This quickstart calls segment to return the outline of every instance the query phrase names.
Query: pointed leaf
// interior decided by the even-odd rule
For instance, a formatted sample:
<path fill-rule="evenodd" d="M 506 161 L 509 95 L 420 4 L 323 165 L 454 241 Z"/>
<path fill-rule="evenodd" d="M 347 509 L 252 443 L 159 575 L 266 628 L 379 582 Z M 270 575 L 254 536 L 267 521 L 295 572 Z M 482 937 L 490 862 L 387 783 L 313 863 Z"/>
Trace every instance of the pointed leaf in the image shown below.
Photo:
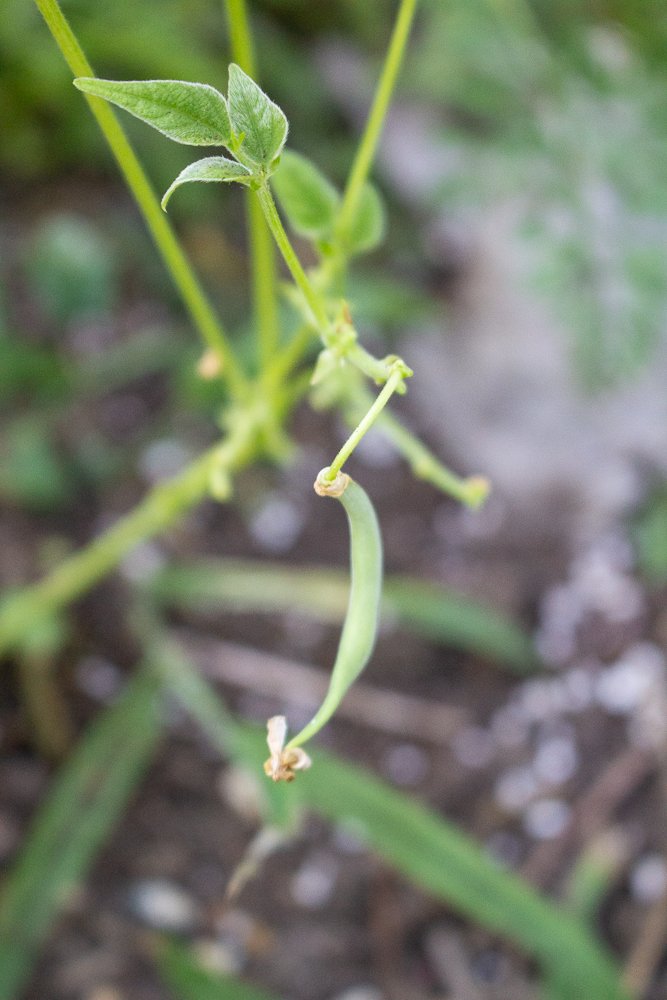
<path fill-rule="evenodd" d="M 356 215 L 345 240 L 345 246 L 348 253 L 352 255 L 368 252 L 379 244 L 383 237 L 385 229 L 385 214 L 383 202 L 376 188 L 368 182 L 362 190 Z"/>
<path fill-rule="evenodd" d="M 230 64 L 229 71 L 228 100 L 230 121 L 233 132 L 240 141 L 238 147 L 233 150 L 243 162 L 269 168 L 272 162 L 280 153 L 287 137 L 288 123 L 283 111 L 272 102 L 256 83 L 235 64 Z"/>
<path fill-rule="evenodd" d="M 20 853 L 5 877 L 0 905 L 0 999 L 5 1000 L 18 996 L 34 962 L 40 946 L 72 892 L 84 879 L 96 854 L 117 822 L 149 764 L 162 729 L 157 680 L 144 668 L 131 680 L 119 700 L 94 722 L 56 776 L 48 795 L 33 820 Z"/>
<path fill-rule="evenodd" d="M 228 145 L 231 131 L 225 98 L 214 88 L 205 84 L 168 80 L 128 81 L 113 81 L 94 78 L 79 78 L 74 80 L 74 85 L 84 93 L 106 99 L 127 111 L 177 142 L 194 146 Z"/>
<path fill-rule="evenodd" d="M 272 177 L 272 183 L 281 206 L 294 230 L 299 234 L 313 238 L 327 239 L 331 236 L 339 201 L 339 195 L 334 187 L 312 162 L 302 155 L 286 150 L 281 157 L 280 165 Z"/>
<path fill-rule="evenodd" d="M 194 162 L 185 167 L 172 183 L 162 198 L 161 204 L 164 211 L 172 194 L 177 187 L 190 182 L 232 182 L 247 183 L 252 176 L 249 170 L 242 165 L 223 156 L 217 157 L 208 157 Z"/>

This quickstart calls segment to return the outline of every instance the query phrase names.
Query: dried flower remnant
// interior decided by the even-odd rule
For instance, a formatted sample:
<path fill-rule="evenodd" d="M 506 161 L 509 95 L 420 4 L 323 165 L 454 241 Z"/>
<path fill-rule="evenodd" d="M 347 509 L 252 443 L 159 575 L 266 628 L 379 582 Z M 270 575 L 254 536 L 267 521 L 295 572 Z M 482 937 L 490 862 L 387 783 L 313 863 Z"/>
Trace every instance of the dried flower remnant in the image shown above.
<path fill-rule="evenodd" d="M 274 716 L 267 721 L 267 742 L 270 752 L 270 757 L 264 762 L 264 771 L 274 782 L 283 781 L 290 782 L 294 780 L 297 771 L 309 769 L 312 763 L 309 756 L 303 749 L 294 747 L 285 749 L 285 742 L 287 734 L 287 724 L 284 716 Z"/>

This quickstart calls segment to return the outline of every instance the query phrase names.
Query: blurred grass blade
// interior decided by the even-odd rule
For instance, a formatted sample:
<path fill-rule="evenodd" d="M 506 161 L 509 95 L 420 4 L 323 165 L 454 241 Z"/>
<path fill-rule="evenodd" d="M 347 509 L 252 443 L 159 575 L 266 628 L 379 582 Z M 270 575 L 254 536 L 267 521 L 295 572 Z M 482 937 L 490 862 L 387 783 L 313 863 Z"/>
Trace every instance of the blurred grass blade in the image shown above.
<path fill-rule="evenodd" d="M 386 579 L 384 590 L 384 609 L 395 616 L 399 623 L 411 631 L 433 641 L 452 646 L 461 650 L 479 654 L 521 671 L 533 669 L 538 665 L 537 654 L 529 637 L 512 621 L 490 607 L 451 592 L 436 584 L 397 576 Z"/>
<path fill-rule="evenodd" d="M 430 811 L 378 779 L 332 755 L 318 751 L 313 753 L 313 768 L 300 774 L 294 785 L 271 785 L 275 795 L 288 803 L 297 791 L 304 805 L 333 822 L 350 822 L 372 847 L 412 881 L 459 912 L 514 942 L 541 963 L 550 989 L 567 1000 L 585 996 L 586 1000 L 628 1000 L 612 960 L 583 923 L 547 900 L 519 878 L 501 868 L 468 837 Z M 236 726 L 242 732 L 243 756 L 259 772 L 266 753 L 265 732 L 253 726 Z M 212 687 L 197 675 L 198 699 L 206 698 L 210 707 L 219 701 Z M 204 725 L 218 746 L 222 743 L 214 728 Z"/>
<path fill-rule="evenodd" d="M 167 941 L 160 949 L 158 957 L 158 965 L 161 976 L 175 1000 L 279 1000 L 275 996 L 245 984 L 235 978 L 212 973 L 203 967 L 189 950 L 173 941 Z"/>
<path fill-rule="evenodd" d="M 264 735 L 260 740 L 250 727 L 239 722 L 229 711 L 215 690 L 190 663 L 178 645 L 156 634 L 154 638 L 151 659 L 168 691 L 196 721 L 220 752 L 248 771 L 250 777 L 257 779 L 257 798 L 265 823 L 284 831 L 292 830 L 297 825 L 300 800 L 298 793 L 290 797 L 282 796 L 280 787 L 263 779 L 262 760 L 269 755 Z"/>
<path fill-rule="evenodd" d="M 187 565 L 167 568 L 155 576 L 150 584 L 152 594 L 162 602 L 195 611 L 224 608 L 242 612 L 266 612 L 297 611 L 326 622 L 339 623 L 343 620 L 347 606 L 349 579 L 346 571 L 303 567 L 287 568 L 259 562 L 231 560 L 208 560 Z M 537 666 L 536 654 L 528 636 L 515 624 L 489 607 L 452 593 L 440 586 L 399 576 L 388 576 L 384 584 L 382 610 L 385 619 L 392 619 L 408 630 L 436 642 L 483 656 L 518 671 L 526 671 Z"/>
<path fill-rule="evenodd" d="M 0 901 L 0 1000 L 14 1000 L 28 975 L 40 944 L 70 894 L 83 879 L 97 851 L 108 837 L 149 763 L 160 733 L 159 705 L 157 681 L 143 669 L 128 685 L 120 700 L 92 725 L 55 779 L 47 799 L 36 816 L 21 853 L 5 880 Z"/>
<path fill-rule="evenodd" d="M 544 899 L 519 878 L 501 869 L 471 840 L 431 812 L 384 783 L 330 755 L 319 752 L 313 755 L 313 769 L 298 776 L 307 805 L 333 821 L 351 821 L 361 830 L 369 845 L 425 890 L 481 924 L 509 938 L 539 960 L 553 989 L 557 983 L 563 998 L 584 997 L 588 1000 L 628 1000 L 612 961 L 583 924 Z"/>

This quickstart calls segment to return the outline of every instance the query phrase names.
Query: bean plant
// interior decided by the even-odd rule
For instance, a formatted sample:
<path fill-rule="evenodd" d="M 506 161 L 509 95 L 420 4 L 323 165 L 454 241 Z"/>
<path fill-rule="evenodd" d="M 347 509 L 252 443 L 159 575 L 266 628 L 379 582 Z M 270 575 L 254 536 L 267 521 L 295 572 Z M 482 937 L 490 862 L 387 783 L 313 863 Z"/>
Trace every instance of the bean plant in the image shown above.
<path fill-rule="evenodd" d="M 310 722 L 290 740 L 282 715 L 268 720 L 269 757 L 263 769 L 274 782 L 300 780 L 287 789 L 266 782 L 263 793 L 266 824 L 290 830 L 299 803 L 332 818 L 350 814 L 364 823 L 370 844 L 426 889 L 493 929 L 507 934 L 540 960 L 549 997 L 623 998 L 613 962 L 580 921 L 561 913 L 516 878 L 498 869 L 473 843 L 435 816 L 357 769 L 317 750 L 302 749 L 330 719 L 373 652 L 382 597 L 382 543 L 372 500 L 343 468 L 366 432 L 377 422 L 416 476 L 474 509 L 484 502 L 489 486 L 482 476 L 462 478 L 451 471 L 387 408 L 394 395 L 403 395 L 414 371 L 395 353 L 378 358 L 365 347 L 345 292 L 348 272 L 355 258 L 376 248 L 386 225 L 381 198 L 369 176 L 415 15 L 417 0 L 401 0 L 369 115 L 342 191 L 338 190 L 319 165 L 289 147 L 287 114 L 259 87 L 257 63 L 244 0 L 226 0 L 233 56 L 225 95 L 207 82 L 168 80 L 111 81 L 97 78 L 56 0 L 35 0 L 114 156 L 202 342 L 199 376 L 214 386 L 219 398 L 219 441 L 180 473 L 154 488 L 137 507 L 38 582 L 7 596 L 0 607 L 0 652 L 22 656 L 34 634 L 60 621 L 68 605 L 116 568 L 132 548 L 164 531 L 205 498 L 228 503 L 240 472 L 261 460 L 283 465 L 290 456 L 290 422 L 297 403 L 308 394 L 344 415 L 351 432 L 329 464 L 315 475 L 315 492 L 341 504 L 349 525 L 351 577 L 343 628 L 327 694 Z M 13 997 L 60 905 L 62 884 L 80 878 L 154 750 L 162 720 L 154 705 L 160 691 L 177 697 L 227 756 L 260 773 L 265 736 L 232 716 L 166 632 L 157 596 L 139 592 L 133 624 L 145 651 L 142 665 L 120 701 L 101 719 L 66 765 L 10 878 L 0 908 L 0 1000 Z M 166 211 L 184 184 L 230 184 L 245 198 L 251 263 L 253 352 L 242 351 L 212 308 L 169 223 Z M 126 111 L 177 143 L 226 151 L 192 161 L 173 181 L 159 202 L 110 104 Z M 188 997 L 188 961 L 170 950 L 162 967 L 167 980 Z M 311 244 L 315 265 L 305 268 L 289 233 Z M 291 280 L 284 288 L 277 279 L 280 257 Z M 66 836 L 73 817 L 79 817 L 75 837 Z M 281 293 L 290 308 L 278 308 Z"/>

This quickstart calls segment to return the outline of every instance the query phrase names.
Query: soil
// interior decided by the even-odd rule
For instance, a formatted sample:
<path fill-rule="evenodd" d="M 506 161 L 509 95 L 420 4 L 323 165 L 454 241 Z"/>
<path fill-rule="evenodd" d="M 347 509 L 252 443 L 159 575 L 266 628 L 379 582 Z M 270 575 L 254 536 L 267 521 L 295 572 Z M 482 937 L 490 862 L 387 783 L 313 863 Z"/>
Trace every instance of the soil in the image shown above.
<path fill-rule="evenodd" d="M 667 630 L 659 594 L 649 592 L 627 553 L 627 522 L 616 523 L 616 550 L 599 540 L 582 555 L 602 566 L 600 588 L 623 579 L 637 598 L 636 613 L 621 617 L 580 595 L 575 628 L 554 610 L 560 592 L 582 575 L 562 511 L 545 506 L 523 531 L 521 517 L 497 517 L 493 504 L 476 524 L 452 502 L 415 480 L 377 444 L 355 460 L 354 470 L 376 500 L 385 538 L 387 569 L 438 581 L 504 611 L 546 643 L 570 627 L 571 648 L 536 677 L 524 679 L 470 654 L 444 649 L 397 630 L 384 631 L 362 684 L 407 695 L 425 705 L 459 709 L 458 723 L 440 743 L 421 738 L 418 719 L 404 718 L 402 732 L 387 732 L 379 719 L 339 716 L 322 735 L 320 742 L 432 806 L 509 866 L 558 899 L 567 894 L 567 878 L 581 852 L 599 850 L 610 869 L 596 928 L 622 962 L 639 961 L 635 948 L 665 916 L 664 763 L 660 746 L 644 736 L 641 698 L 628 702 L 613 668 L 628 659 L 635 664 L 658 658 Z M 156 760 L 86 880 L 63 909 L 20 1000 L 168 1000 L 153 961 L 157 931 L 166 930 L 195 945 L 210 966 L 233 972 L 286 1000 L 520 1000 L 537 997 L 534 968 L 508 944 L 482 931 L 422 892 L 362 847 L 350 832 L 309 817 L 297 837 L 276 851 L 230 905 L 224 891 L 257 830 L 242 805 L 249 791 L 183 714 L 174 710 Z M 344 565 L 344 528 L 335 505 L 322 509 L 309 484 L 341 436 L 335 421 L 302 408 L 294 420 L 302 450 L 289 472 L 253 471 L 242 478 L 231 508 L 206 503 L 148 551 L 173 558 L 218 554 L 318 565 Z M 135 662 L 136 650 L 126 623 L 130 588 L 118 574 L 76 606 L 74 634 L 62 662 L 60 694 L 76 733 L 110 701 Z M 62 513 L 29 516 L 8 503 L 3 512 L 3 572 L 8 582 L 35 576 L 47 538 L 68 536 L 76 545 L 146 488 L 130 469 L 100 493 L 91 490 Z M 338 637 L 336 630 L 284 616 L 175 616 L 172 625 L 180 640 L 228 651 L 234 642 L 273 655 L 325 670 Z M 0 855 L 8 868 L 56 770 L 35 747 L 13 680 L 3 693 L 0 789 Z M 145 411 L 162 407 L 158 431 L 169 438 L 195 440 L 202 431 L 164 410 L 166 391 L 160 377 L 150 376 L 91 403 L 58 430 L 65 453 L 84 427 L 94 425 L 108 442 L 114 438 L 118 413 L 127 414 L 121 441 L 130 454 L 146 448 Z M 219 682 L 220 692 L 242 715 L 259 721 L 290 706 L 256 687 Z M 293 539 L 288 547 L 261 528 L 258 512 L 279 501 L 293 522 Z M 648 960 L 646 1000 L 667 997 L 667 961 L 660 943 Z M 128 302 L 114 330 L 126 330 L 138 304 Z M 419 430 L 419 411 L 404 404 L 407 419 Z"/>

